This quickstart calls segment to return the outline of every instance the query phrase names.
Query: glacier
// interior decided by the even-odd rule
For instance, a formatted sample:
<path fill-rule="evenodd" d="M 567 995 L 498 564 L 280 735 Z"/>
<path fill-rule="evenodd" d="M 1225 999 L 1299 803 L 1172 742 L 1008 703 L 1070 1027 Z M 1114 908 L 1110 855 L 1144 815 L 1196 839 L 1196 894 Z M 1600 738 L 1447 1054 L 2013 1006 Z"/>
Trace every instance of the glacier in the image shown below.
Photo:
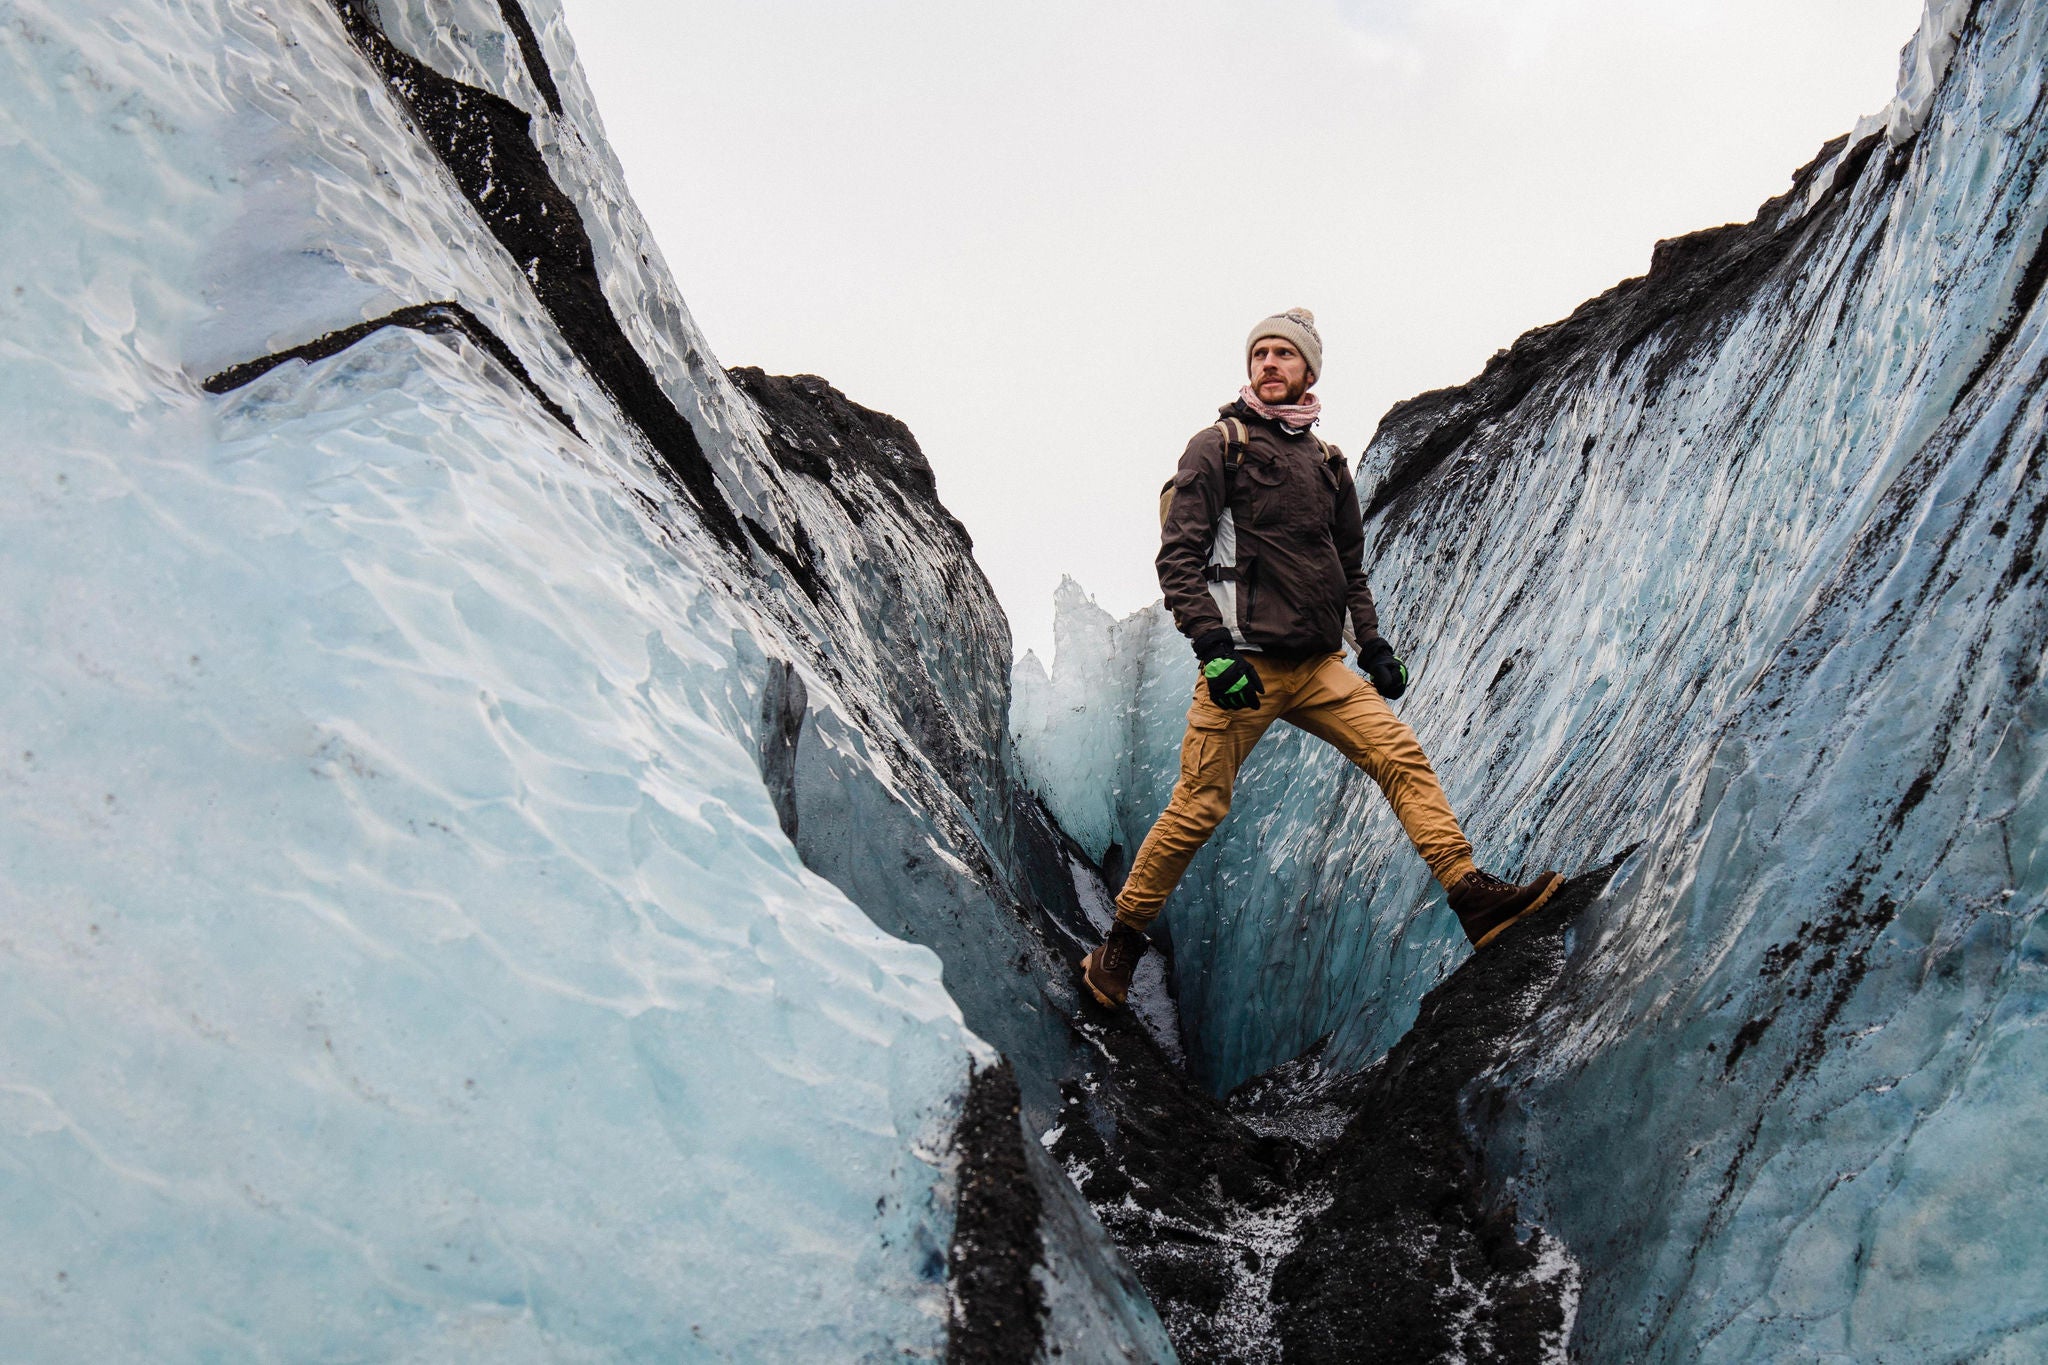
<path fill-rule="evenodd" d="M 1416 677 L 1399 709 L 1435 759 L 1484 865 L 1505 874 L 1619 864 L 1611 884 L 1556 933 L 1556 974 L 1459 1101 L 1492 1201 L 1575 1266 L 1571 1355 L 1594 1361 L 2020 1361 L 2048 1355 L 2038 1134 L 2048 1116 L 2044 710 L 2048 220 L 2048 7 L 2031 0 L 1930 1 L 1892 106 L 1830 145 L 1751 221 L 1658 244 L 1650 270 L 1502 351 L 1472 382 L 1398 404 L 1359 460 L 1371 575 L 1386 631 Z M 1230 819 L 1194 864 L 1162 920 L 1190 1067 L 1218 1095 L 1306 1053 L 1322 1076 L 1368 1075 L 1469 957 L 1456 924 L 1371 784 L 1303 735 L 1276 732 L 1246 766 Z M 1186 703 L 1187 648 L 1156 605 L 1119 622 L 1064 585 L 1054 661 L 1018 660 L 1012 728 L 1029 779 L 1090 855 L 1114 869 L 1166 801 Z"/>
<path fill-rule="evenodd" d="M 0 498 L 6 692 L 0 700 L 0 1206 L 0 1288 L 11 1359 L 1171 1360 L 1172 1346 L 1102 1229 L 1034 1141 L 1091 1055 L 1062 958 L 1087 932 L 1093 871 L 1016 783 L 1005 732 L 1009 630 L 909 435 L 818 382 L 720 370 L 631 201 L 553 0 L 179 0 L 158 4 L 0 3 L 0 248 L 0 391 L 11 480 Z"/>
<path fill-rule="evenodd" d="M 1109 922 L 1109 889 L 1171 785 L 1189 678 L 1185 645 L 1156 607 L 1119 622 L 1063 583 L 1053 663 L 1011 658 L 1007 624 L 913 434 L 818 379 L 719 366 L 611 156 L 557 0 L 0 0 L 1 318 L 6 693 L 0 697 L 0 1195 L 9 1358 L 1084 1361 L 1438 1359 L 2025 1361 L 2048 1352 L 2040 1276 L 2043 965 L 2043 531 L 2048 6 L 2037 0 L 1930 0 L 1891 104 L 1830 145 L 1755 220 L 1659 244 L 1650 271 L 1505 349 L 1473 382 L 1398 405 L 1359 460 L 1376 592 L 1417 683 L 1403 703 L 1490 867 L 1575 874 L 1552 908 L 1475 958 L 1369 783 L 1296 734 L 1274 733 L 1246 769 L 1233 815 L 1170 906 L 1128 1012 L 1085 1002 L 1072 963 Z"/>

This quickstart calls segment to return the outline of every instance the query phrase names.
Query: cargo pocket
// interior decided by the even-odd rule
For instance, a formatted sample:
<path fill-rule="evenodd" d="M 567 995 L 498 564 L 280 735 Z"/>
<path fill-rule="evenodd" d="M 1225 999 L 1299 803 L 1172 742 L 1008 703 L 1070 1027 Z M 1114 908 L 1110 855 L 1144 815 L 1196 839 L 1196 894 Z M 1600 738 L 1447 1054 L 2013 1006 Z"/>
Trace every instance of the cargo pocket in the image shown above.
<path fill-rule="evenodd" d="M 1181 781 L 1190 786 L 1201 786 L 1204 772 L 1214 774 L 1224 761 L 1226 736 L 1232 722 L 1216 709 L 1191 709 L 1181 755 Z M 1198 693 L 1206 689 L 1206 683 L 1197 682 Z"/>
<path fill-rule="evenodd" d="M 1244 482 L 1244 499 L 1249 516 L 1246 520 L 1253 526 L 1266 526 L 1284 519 L 1290 500 L 1285 494 L 1286 472 L 1275 460 L 1247 459 L 1241 469 Z"/>

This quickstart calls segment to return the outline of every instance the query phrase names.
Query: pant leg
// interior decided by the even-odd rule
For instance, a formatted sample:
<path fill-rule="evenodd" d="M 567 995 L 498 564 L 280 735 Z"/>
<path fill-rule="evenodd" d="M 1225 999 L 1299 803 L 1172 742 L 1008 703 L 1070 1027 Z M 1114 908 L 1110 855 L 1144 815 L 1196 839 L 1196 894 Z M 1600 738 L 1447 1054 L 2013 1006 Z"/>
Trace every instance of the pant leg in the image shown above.
<path fill-rule="evenodd" d="M 1229 811 L 1237 771 L 1286 702 L 1283 679 L 1273 669 L 1260 670 L 1269 692 L 1257 709 L 1226 711 L 1210 700 L 1205 683 L 1197 682 L 1182 747 L 1180 775 L 1168 804 L 1141 843 L 1117 900 L 1117 920 L 1142 931 L 1156 917 L 1192 859 Z"/>
<path fill-rule="evenodd" d="M 1439 883 L 1447 889 L 1474 869 L 1471 847 L 1449 805 L 1436 774 L 1410 728 L 1394 715 L 1370 683 L 1344 665 L 1340 656 L 1332 655 L 1311 673 L 1282 718 L 1333 745 L 1374 780 L 1386 796 L 1402 826 Z"/>

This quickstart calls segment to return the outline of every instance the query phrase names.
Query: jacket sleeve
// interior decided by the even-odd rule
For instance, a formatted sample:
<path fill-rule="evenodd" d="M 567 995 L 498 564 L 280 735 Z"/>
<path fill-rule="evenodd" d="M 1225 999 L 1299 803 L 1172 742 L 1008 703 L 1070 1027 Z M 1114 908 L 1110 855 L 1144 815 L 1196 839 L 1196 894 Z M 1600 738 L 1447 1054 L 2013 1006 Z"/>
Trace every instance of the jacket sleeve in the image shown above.
<path fill-rule="evenodd" d="M 1190 441 L 1180 461 L 1174 481 L 1174 491 L 1155 564 L 1162 593 L 1176 626 L 1191 641 L 1227 627 L 1202 575 L 1209 559 L 1215 527 L 1227 503 L 1223 463 L 1223 437 L 1214 427 L 1204 429 Z"/>
<path fill-rule="evenodd" d="M 1364 538 L 1361 509 L 1354 478 L 1347 461 L 1332 447 L 1333 465 L 1338 472 L 1338 488 L 1333 509 L 1332 539 L 1345 575 L 1345 604 L 1351 618 L 1357 643 L 1360 649 L 1379 635 L 1377 611 L 1363 564 Z"/>

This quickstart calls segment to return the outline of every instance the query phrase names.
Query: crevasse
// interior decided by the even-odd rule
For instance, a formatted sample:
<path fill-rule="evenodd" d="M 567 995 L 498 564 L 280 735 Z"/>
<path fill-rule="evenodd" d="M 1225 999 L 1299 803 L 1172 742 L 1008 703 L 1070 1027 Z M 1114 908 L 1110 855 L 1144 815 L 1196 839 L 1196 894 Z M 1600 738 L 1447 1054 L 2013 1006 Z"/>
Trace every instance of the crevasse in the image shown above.
<path fill-rule="evenodd" d="M 1433 755 L 1486 865 L 1502 873 L 1582 869 L 1638 849 L 1576 930 L 1563 991 L 1488 1088 L 1499 1105 L 1473 1117 L 1501 1187 L 1583 1267 L 1574 1352 L 1592 1360 L 2022 1360 L 2048 1353 L 2039 1131 L 2048 1119 L 2044 800 L 2044 422 L 2048 422 L 2048 200 L 2039 183 L 2048 148 L 2048 6 L 2022 0 L 1930 5 L 1893 107 L 1820 157 L 1753 221 L 1659 244 L 1650 272 L 1521 340 L 1470 383 L 1397 406 L 1361 460 L 1373 580 L 1386 629 L 1417 677 L 1400 710 Z M 1328 1037 L 1323 1065 L 1362 1067 L 1404 1032 L 1424 991 L 1467 955 L 1456 925 L 1371 784 L 1302 735 L 1274 735 L 1247 766 L 1229 822 L 1196 862 L 1165 916 L 1190 1059 L 1218 1093 Z M 1118 623 L 1067 589 L 1054 669 L 1020 660 L 1014 727 L 1028 770 L 1092 853 L 1132 848 L 1166 798 L 1191 674 L 1184 645 L 1156 607 Z"/>
<path fill-rule="evenodd" d="M 1189 1104 L 1145 1030 L 1175 1038 L 1218 1089 L 1329 1037 L 1314 1078 L 1370 1061 L 1464 950 L 1372 791 L 1325 755 L 1278 735 L 1249 769 L 1237 813 L 1168 915 L 1183 1020 L 1150 988 L 1140 1026 L 1083 1012 L 1069 966 L 1106 911 L 1090 870 L 1015 785 L 1002 688 L 1008 631 L 908 431 L 815 381 L 720 370 L 631 203 L 551 0 L 184 0 L 150 7 L 21 0 L 0 9 L 0 390 L 11 479 L 0 494 L 0 1042 L 0 1288 L 12 1357 L 74 1359 L 1172 1359 L 1155 1314 L 1040 1146 L 1097 1155 L 1135 1224 L 1206 1244 L 1244 1341 L 1287 1335 L 1267 1298 L 1288 1238 L 1344 1212 L 1313 1200 L 1257 1210 L 1175 1174 L 1173 1140 L 1284 1167 L 1288 1152 Z M 1638 849 L 1577 926 L 1563 984 L 1470 1095 L 1472 1134 L 1576 1302 L 1574 1351 L 1590 1359 L 2028 1359 L 2044 1353 L 2040 1247 L 2043 566 L 2043 5 L 1938 0 L 1880 123 L 1832 148 L 1754 223 L 1663 244 L 1651 272 L 1520 343 L 1472 383 L 1397 408 L 1363 460 L 1378 588 L 1419 683 L 1405 703 L 1494 867 L 1583 866 Z M 1067 588 L 1054 673 L 1019 664 L 1016 753 L 1087 854 L 1115 864 L 1163 800 L 1190 680 L 1184 646 L 1156 613 L 1114 623 Z"/>

